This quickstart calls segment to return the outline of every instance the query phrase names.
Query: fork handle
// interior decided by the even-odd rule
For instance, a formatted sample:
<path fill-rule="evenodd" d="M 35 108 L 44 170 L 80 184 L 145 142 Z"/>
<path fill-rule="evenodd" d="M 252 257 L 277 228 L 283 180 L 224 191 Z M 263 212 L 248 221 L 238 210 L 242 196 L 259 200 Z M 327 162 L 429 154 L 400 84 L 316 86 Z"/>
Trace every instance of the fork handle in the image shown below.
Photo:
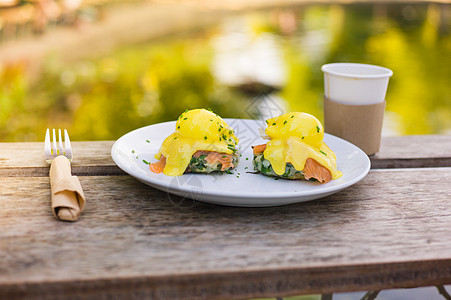
<path fill-rule="evenodd" d="M 85 206 L 85 197 L 81 185 L 77 176 L 72 176 L 70 162 L 65 156 L 59 155 L 52 161 L 49 172 L 51 189 L 52 207 L 53 212 L 56 218 L 65 221 L 76 221 Z"/>

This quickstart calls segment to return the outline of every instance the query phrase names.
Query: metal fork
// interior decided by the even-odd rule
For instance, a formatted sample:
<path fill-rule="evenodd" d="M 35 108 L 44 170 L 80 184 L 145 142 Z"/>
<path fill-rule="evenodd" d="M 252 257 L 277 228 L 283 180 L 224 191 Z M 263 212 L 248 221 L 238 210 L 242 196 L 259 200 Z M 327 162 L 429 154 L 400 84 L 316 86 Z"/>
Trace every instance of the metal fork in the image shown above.
<path fill-rule="evenodd" d="M 58 129 L 58 134 L 59 138 L 57 144 L 56 137 L 56 132 L 53 128 L 53 143 L 51 142 L 50 137 L 50 130 L 47 128 L 45 138 L 45 160 L 50 164 L 53 160 L 53 159 L 60 155 L 65 155 L 71 162 L 72 158 L 72 150 L 70 142 L 69 136 L 66 129 L 64 129 L 64 148 L 63 145 L 61 133 L 61 129 Z"/>
<path fill-rule="evenodd" d="M 45 160 L 51 164 L 49 173 L 52 196 L 52 209 L 54 214 L 58 219 L 66 221 L 76 221 L 85 205 L 85 199 L 83 191 L 77 176 L 72 176 L 70 162 L 73 157 L 69 136 L 66 129 L 64 132 L 64 148 L 61 133 L 61 129 L 58 130 L 58 143 L 55 129 L 53 129 L 53 142 L 51 142 L 49 129 L 47 129 L 45 139 Z"/>

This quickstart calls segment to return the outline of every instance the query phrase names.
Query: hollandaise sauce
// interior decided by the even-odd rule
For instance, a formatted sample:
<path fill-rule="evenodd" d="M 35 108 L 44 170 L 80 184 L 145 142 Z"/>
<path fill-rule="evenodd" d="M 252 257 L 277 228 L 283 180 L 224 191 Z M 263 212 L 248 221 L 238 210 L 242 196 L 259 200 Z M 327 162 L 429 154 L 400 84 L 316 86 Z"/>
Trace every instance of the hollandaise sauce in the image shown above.
<path fill-rule="evenodd" d="M 273 118 L 266 120 L 268 126 L 264 132 L 271 138 L 267 144 L 254 146 L 254 167 L 262 173 L 266 175 L 275 176 L 290 179 L 314 179 L 322 183 L 341 177 L 342 173 L 337 170 L 336 155 L 323 141 L 324 135 L 324 130 L 322 125 L 316 117 L 306 113 L 296 112 L 292 112 Z"/>
<path fill-rule="evenodd" d="M 238 163 L 238 156 L 237 149 L 238 139 L 235 135 L 233 129 L 219 116 L 211 111 L 203 109 L 196 109 L 186 111 L 179 116 L 175 125 L 175 131 L 164 140 L 158 152 L 155 156 L 159 161 L 150 165 L 151 172 L 162 173 L 169 176 L 179 176 L 186 172 L 209 173 L 215 171 L 228 171 L 236 167 Z"/>

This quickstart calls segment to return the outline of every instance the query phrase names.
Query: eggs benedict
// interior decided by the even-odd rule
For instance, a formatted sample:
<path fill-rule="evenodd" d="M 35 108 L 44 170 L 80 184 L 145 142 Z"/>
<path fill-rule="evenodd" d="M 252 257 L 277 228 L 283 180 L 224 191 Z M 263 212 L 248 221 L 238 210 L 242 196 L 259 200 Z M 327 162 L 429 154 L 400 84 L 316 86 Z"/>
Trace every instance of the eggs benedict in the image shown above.
<path fill-rule="evenodd" d="M 341 172 L 337 170 L 336 159 L 336 154 L 323 142 L 324 134 L 323 127 L 319 120 L 310 114 L 299 112 L 292 112 L 277 117 L 266 120 L 268 126 L 265 131 L 270 140 L 267 144 L 258 145 L 253 147 L 253 164 L 255 169 L 268 176 L 275 176 L 288 179 L 295 179 L 316 180 L 321 183 L 326 183 L 341 176 Z"/>
<path fill-rule="evenodd" d="M 169 176 L 178 176 L 188 172 L 199 173 L 210 173 L 216 171 L 221 171 L 225 172 L 229 171 L 237 166 L 239 159 L 237 148 L 238 140 L 233 131 L 221 117 L 211 111 L 203 109 L 193 109 L 185 112 L 180 115 L 175 125 L 175 132 L 168 136 L 163 142 L 158 152 L 155 156 L 158 161 L 149 165 L 152 172 L 157 173 L 163 173 Z"/>

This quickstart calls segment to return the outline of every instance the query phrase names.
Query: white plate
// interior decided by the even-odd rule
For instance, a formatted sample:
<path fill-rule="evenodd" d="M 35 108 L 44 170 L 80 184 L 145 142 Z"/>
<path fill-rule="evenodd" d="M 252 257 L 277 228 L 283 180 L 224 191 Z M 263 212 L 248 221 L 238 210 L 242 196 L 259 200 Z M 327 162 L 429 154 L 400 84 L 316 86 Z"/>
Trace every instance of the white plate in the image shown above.
<path fill-rule="evenodd" d="M 264 128 L 266 124 L 258 120 L 224 119 L 235 131 L 240 140 L 239 144 L 242 154 L 239 165 L 233 172 L 235 174 L 187 174 L 177 177 L 172 177 L 161 174 L 155 174 L 150 171 L 148 166 L 143 160 L 150 162 L 156 162 L 154 156 L 165 138 L 175 130 L 175 121 L 152 125 L 137 129 L 126 134 L 117 140 L 113 146 L 111 152 L 114 162 L 125 172 L 142 182 L 160 190 L 170 193 L 204 202 L 223 205 L 254 207 L 275 206 L 307 201 L 327 196 L 349 187 L 364 178 L 370 169 L 370 160 L 364 152 L 349 142 L 334 136 L 326 134 L 324 139 L 327 145 L 336 153 L 338 169 L 343 173 L 342 177 L 325 184 L 314 182 L 298 180 L 275 180 L 275 177 L 270 177 L 259 174 L 253 174 L 252 158 L 253 156 L 251 146 L 268 142 L 259 136 L 259 128 Z"/>

